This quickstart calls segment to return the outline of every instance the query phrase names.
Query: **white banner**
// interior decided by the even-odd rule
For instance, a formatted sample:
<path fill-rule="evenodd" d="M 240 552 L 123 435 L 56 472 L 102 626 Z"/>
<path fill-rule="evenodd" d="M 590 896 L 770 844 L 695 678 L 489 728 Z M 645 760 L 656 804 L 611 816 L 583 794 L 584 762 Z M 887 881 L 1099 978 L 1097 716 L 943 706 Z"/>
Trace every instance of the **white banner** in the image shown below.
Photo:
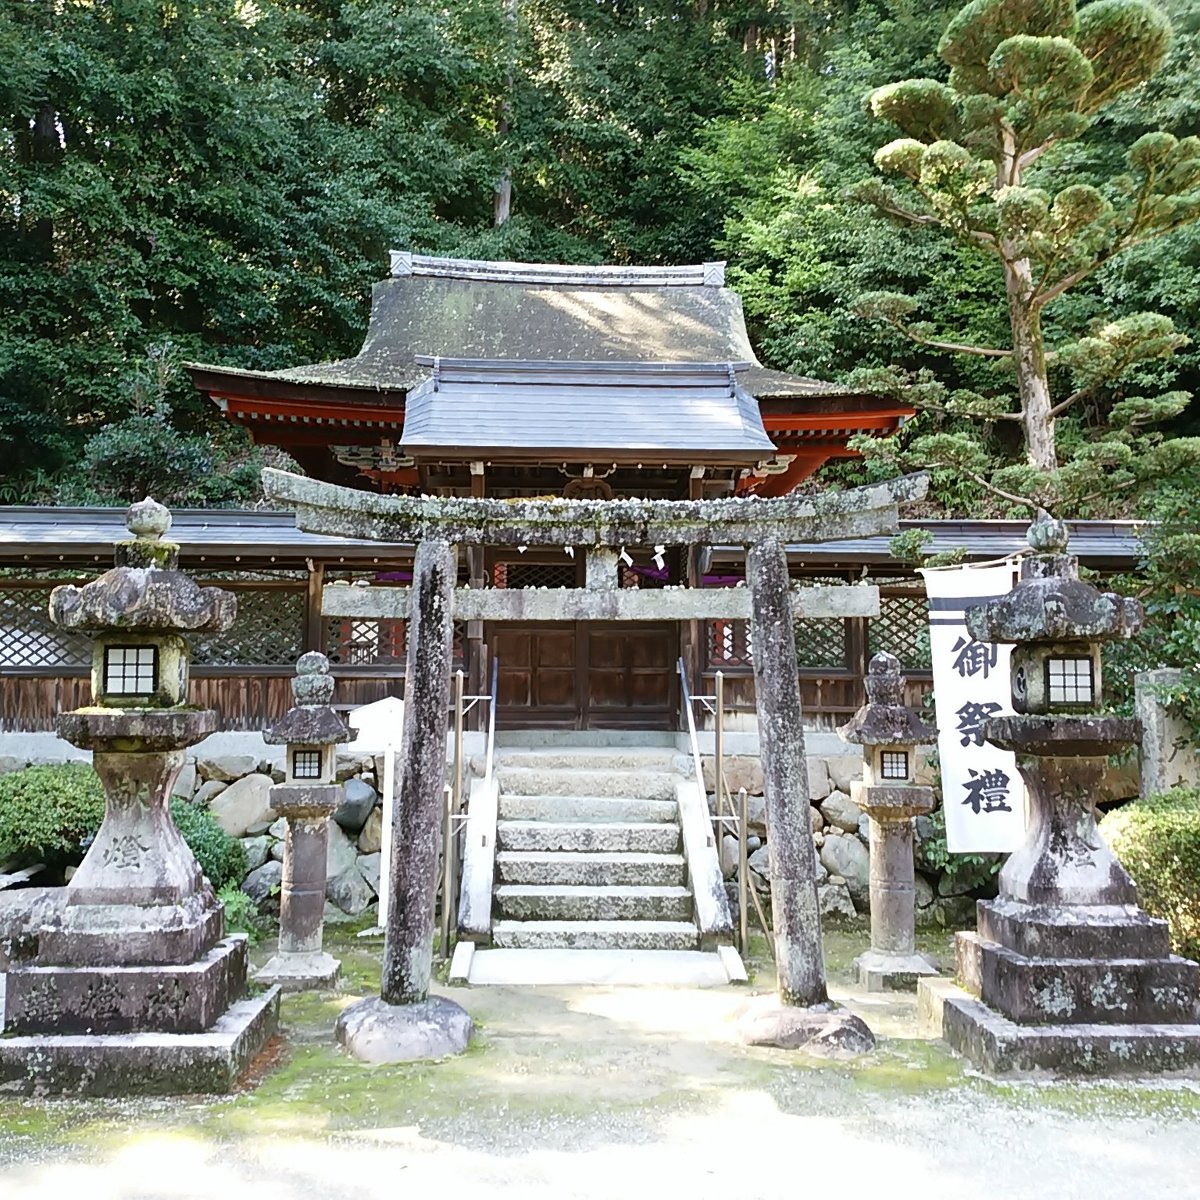
<path fill-rule="evenodd" d="M 966 610 L 1010 591 L 1016 580 L 1016 565 L 1004 563 L 991 566 L 923 570 L 929 604 L 929 624 L 941 783 L 948 850 L 955 853 L 1012 852 L 1023 842 L 1026 816 L 1025 789 L 1011 752 L 1003 752 L 983 739 L 982 723 L 990 717 L 1011 714 L 1010 673 L 1011 645 L 975 642 L 964 623 Z"/>

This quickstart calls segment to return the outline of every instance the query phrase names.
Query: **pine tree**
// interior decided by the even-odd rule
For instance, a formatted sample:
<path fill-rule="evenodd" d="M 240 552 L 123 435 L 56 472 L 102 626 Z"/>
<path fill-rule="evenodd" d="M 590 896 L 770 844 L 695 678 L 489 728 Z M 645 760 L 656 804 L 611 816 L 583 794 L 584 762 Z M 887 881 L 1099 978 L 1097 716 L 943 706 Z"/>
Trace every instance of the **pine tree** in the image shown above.
<path fill-rule="evenodd" d="M 1011 335 L 1011 345 L 979 345 L 944 336 L 921 319 L 917 301 L 907 294 L 875 293 L 861 297 L 861 312 L 880 318 L 925 346 L 994 360 L 1012 371 L 1017 396 L 959 395 L 948 407 L 954 414 L 987 421 L 1020 422 L 1028 468 L 1007 475 L 1025 494 L 1078 495 L 1079 476 L 1112 467 L 1132 481 L 1196 453 L 1195 445 L 1146 439 L 1147 428 L 1179 414 L 1191 398 L 1185 393 L 1125 398 L 1111 408 L 1104 442 L 1061 463 L 1056 420 L 1152 358 L 1167 357 L 1186 341 L 1165 317 L 1145 312 L 1099 323 L 1083 337 L 1050 347 L 1043 327 L 1047 308 L 1121 254 L 1200 219 L 1200 138 L 1148 131 L 1127 147 L 1127 170 L 1097 185 L 1079 181 L 1061 168 L 1061 148 L 1091 129 L 1103 107 L 1148 79 L 1163 61 L 1172 39 L 1169 20 L 1147 0 L 1098 0 L 1077 11 L 1074 0 L 972 0 L 951 20 L 938 45 L 939 56 L 950 67 L 949 80 L 911 79 L 876 89 L 870 100 L 872 113 L 895 124 L 906 135 L 879 149 L 874 162 L 896 185 L 877 178 L 857 187 L 855 195 L 901 224 L 939 231 L 999 264 Z M 925 439 L 924 452 L 944 465 L 959 465 L 982 482 L 992 464 L 970 433 L 947 433 Z M 1064 396 L 1052 393 L 1051 376 L 1069 383 Z"/>

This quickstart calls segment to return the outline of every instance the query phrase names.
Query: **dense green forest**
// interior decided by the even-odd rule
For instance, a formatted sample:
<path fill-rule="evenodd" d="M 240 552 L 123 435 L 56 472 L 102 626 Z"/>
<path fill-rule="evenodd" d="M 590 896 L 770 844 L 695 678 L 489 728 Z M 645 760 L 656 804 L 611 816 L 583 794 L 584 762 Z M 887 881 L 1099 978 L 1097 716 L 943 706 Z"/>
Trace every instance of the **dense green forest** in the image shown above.
<path fill-rule="evenodd" d="M 1087 118 L 1030 117 L 1021 79 L 1008 90 L 1046 145 L 1017 188 L 987 200 L 1007 232 L 1015 221 L 1037 255 L 1058 255 L 1045 228 L 1065 192 L 1110 214 L 1075 242 L 1101 261 L 1041 313 L 1050 391 L 1071 401 L 1057 418 L 1055 463 L 1031 462 L 1016 404 L 1004 275 L 985 247 L 955 224 L 950 185 L 920 193 L 946 220 L 899 221 L 876 163 L 924 187 L 903 134 L 914 113 L 877 89 L 909 78 L 924 82 L 918 99 L 937 108 L 959 42 L 942 38 L 959 5 L 891 0 L 806 4 L 779 0 L 226 0 L 8 0 L 0 10 L 0 197 L 0 503 L 119 499 L 130 474 L 176 502 L 220 503 L 254 494 L 255 456 L 173 369 L 181 358 L 268 369 L 354 353 L 365 330 L 370 284 L 385 273 L 388 248 L 534 260 L 670 263 L 726 257 L 762 359 L 772 366 L 909 394 L 925 409 L 897 444 L 839 472 L 842 480 L 933 463 L 937 500 L 947 511 L 1006 514 L 1028 496 L 1070 515 L 1120 515 L 1167 503 L 1157 482 L 1191 475 L 1198 445 L 1187 399 L 1200 381 L 1200 225 L 1189 224 L 1200 128 L 1200 2 L 1167 0 L 1173 40 L 1139 16 L 1154 74 L 1099 94 L 1103 63 L 1094 28 L 1128 0 L 1096 0 L 1080 9 L 1054 0 L 1003 0 L 1009 22 L 1058 48 L 1049 72 L 1058 108 Z M 1145 134 L 1174 135 L 1154 152 L 1175 171 L 1168 233 L 1108 256 L 1122 205 L 1139 196 L 1127 152 Z M 948 132 L 918 110 L 916 151 L 931 164 L 958 137 L 980 157 L 968 114 Z M 1075 69 L 1068 34 L 1097 65 L 1069 96 L 1061 85 Z M 957 353 L 960 346 L 1000 348 L 993 356 Z"/>

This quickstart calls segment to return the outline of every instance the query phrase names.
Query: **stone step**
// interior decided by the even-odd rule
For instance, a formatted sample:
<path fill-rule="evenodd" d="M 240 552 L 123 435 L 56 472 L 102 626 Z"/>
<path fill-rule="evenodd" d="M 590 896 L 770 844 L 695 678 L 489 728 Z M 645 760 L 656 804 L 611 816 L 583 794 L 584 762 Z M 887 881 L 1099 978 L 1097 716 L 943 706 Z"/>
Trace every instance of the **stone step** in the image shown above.
<path fill-rule="evenodd" d="M 685 862 L 682 854 L 664 854 L 621 852 L 598 853 L 498 851 L 496 857 L 496 881 L 503 884 L 533 884 L 683 886 L 686 882 Z"/>
<path fill-rule="evenodd" d="M 493 943 L 497 948 L 555 949 L 695 950 L 699 948 L 698 931 L 693 923 L 674 921 L 590 920 L 573 921 L 567 920 L 509 921 L 501 920 L 493 924 Z"/>
<path fill-rule="evenodd" d="M 479 949 L 472 956 L 467 981 L 472 985 L 539 986 L 588 986 L 717 987 L 734 981 L 721 955 L 694 950 L 676 951 L 657 950 L 507 949 Z M 746 974 L 741 970 L 736 979 L 744 983 Z"/>
<path fill-rule="evenodd" d="M 676 853 L 680 848 L 680 827 L 673 823 L 615 822 L 594 823 L 502 820 L 497 823 L 497 844 L 500 850 L 523 851 L 632 851 L 663 854 Z"/>
<path fill-rule="evenodd" d="M 563 821 L 669 822 L 678 818 L 678 806 L 675 800 L 656 800 L 614 796 L 601 796 L 523 795 L 510 793 L 501 796 L 499 802 L 499 815 L 502 819 Z"/>
<path fill-rule="evenodd" d="M 655 770 L 634 771 L 566 768 L 542 768 L 501 766 L 495 772 L 501 794 L 580 796 L 673 800 L 676 796 L 676 787 L 682 776 L 672 772 Z"/>
<path fill-rule="evenodd" d="M 551 749 L 521 749 L 501 750 L 496 753 L 496 767 L 513 768 L 529 768 L 542 770 L 565 769 L 602 770 L 638 770 L 679 771 L 681 762 L 686 766 L 688 760 L 675 749 L 670 747 L 652 748 L 647 747 L 575 748 L 566 747 Z"/>
<path fill-rule="evenodd" d="M 506 884 L 495 888 L 495 910 L 499 917 L 512 920 L 589 921 L 644 920 L 688 922 L 693 917 L 693 899 L 689 889 L 681 886 L 591 886 Z"/>

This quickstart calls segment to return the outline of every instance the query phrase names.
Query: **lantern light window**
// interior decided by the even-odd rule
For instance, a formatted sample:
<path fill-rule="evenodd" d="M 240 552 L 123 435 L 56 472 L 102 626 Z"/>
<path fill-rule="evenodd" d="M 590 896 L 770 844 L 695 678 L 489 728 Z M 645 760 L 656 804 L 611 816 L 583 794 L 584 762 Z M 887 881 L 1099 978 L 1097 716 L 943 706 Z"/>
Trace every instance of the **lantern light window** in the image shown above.
<path fill-rule="evenodd" d="M 1092 703 L 1094 698 L 1093 665 L 1090 658 L 1049 658 L 1046 663 L 1048 700 L 1050 704 L 1076 705 Z"/>
<path fill-rule="evenodd" d="M 157 689 L 158 677 L 158 648 L 153 646 L 111 646 L 104 649 L 104 689 L 108 694 L 144 696 L 153 695 Z"/>
<path fill-rule="evenodd" d="M 305 749 L 293 751 L 293 777 L 297 779 L 319 779 L 321 775 L 321 751 Z"/>
<path fill-rule="evenodd" d="M 908 755 L 906 751 L 886 750 L 881 753 L 881 772 L 882 778 L 892 780 L 902 780 L 907 779 L 909 774 L 908 761 Z"/>

